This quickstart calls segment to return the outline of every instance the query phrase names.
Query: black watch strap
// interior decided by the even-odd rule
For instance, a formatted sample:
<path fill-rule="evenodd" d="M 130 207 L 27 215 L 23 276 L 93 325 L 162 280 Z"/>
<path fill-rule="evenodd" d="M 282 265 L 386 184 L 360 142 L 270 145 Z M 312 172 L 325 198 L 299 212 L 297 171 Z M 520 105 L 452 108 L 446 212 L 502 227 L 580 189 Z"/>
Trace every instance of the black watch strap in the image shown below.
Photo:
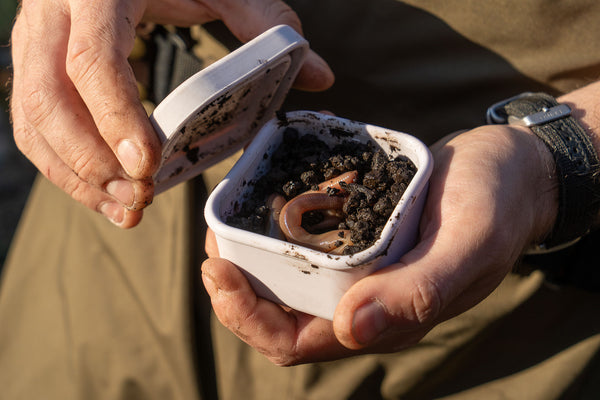
<path fill-rule="evenodd" d="M 556 222 L 550 236 L 542 243 L 542 248 L 551 248 L 571 242 L 588 233 L 600 209 L 600 165 L 598 157 L 589 137 L 579 123 L 570 116 L 571 110 L 567 105 L 558 103 L 552 96 L 542 93 L 526 93 L 496 104 L 488 109 L 488 123 L 507 123 L 528 126 L 549 148 L 554 157 L 559 185 L 559 208 Z"/>

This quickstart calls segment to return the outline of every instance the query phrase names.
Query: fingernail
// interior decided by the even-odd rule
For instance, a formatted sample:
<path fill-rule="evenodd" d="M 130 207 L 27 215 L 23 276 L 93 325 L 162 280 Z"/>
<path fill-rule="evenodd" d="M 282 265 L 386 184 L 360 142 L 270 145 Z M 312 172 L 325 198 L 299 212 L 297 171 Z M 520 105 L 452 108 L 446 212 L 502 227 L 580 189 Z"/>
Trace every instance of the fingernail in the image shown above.
<path fill-rule="evenodd" d="M 119 179 L 109 182 L 106 186 L 106 191 L 116 199 L 122 203 L 127 207 L 132 207 L 135 201 L 135 189 L 134 185 L 130 182 L 124 179 Z"/>
<path fill-rule="evenodd" d="M 137 145 L 135 145 L 132 141 L 125 139 L 120 142 L 117 147 L 117 153 L 121 164 L 125 169 L 130 176 L 134 176 L 137 172 L 139 168 L 142 159 L 142 155 Z"/>
<path fill-rule="evenodd" d="M 361 344 L 370 344 L 380 336 L 388 327 L 387 313 L 383 305 L 378 300 L 374 300 L 363 305 L 355 312 L 352 327 L 352 335 L 357 342 Z"/>
<path fill-rule="evenodd" d="M 119 203 L 108 201 L 110 202 L 105 202 L 100 205 L 99 210 L 103 215 L 116 225 L 120 225 L 124 219 L 125 211 L 122 205 L 118 204 Z"/>

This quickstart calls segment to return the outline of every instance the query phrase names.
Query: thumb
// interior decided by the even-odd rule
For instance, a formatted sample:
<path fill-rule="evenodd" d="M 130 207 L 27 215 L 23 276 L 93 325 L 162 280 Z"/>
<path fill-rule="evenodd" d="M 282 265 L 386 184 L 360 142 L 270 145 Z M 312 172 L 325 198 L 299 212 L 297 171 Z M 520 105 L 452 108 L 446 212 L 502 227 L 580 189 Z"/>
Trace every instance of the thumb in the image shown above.
<path fill-rule="evenodd" d="M 443 296 L 438 285 L 417 266 L 398 263 L 377 272 L 363 279 L 353 286 L 344 296 L 336 309 L 334 317 L 334 331 L 339 341 L 345 346 L 351 349 L 357 349 L 391 341 L 408 345 L 421 338 L 438 317 L 443 304 Z"/>
<path fill-rule="evenodd" d="M 368 347 L 388 352 L 395 351 L 417 342 L 438 323 L 455 315 L 471 307 L 483 298 L 486 290 L 490 290 L 487 284 L 480 288 L 476 286 L 473 290 L 465 291 L 479 278 L 478 263 L 471 263 L 468 257 L 469 251 L 468 246 L 463 249 L 425 241 L 403 257 L 399 263 L 393 264 L 366 277 L 351 287 L 341 300 L 334 314 L 334 330 L 337 338 L 345 346 L 351 349 L 357 349 Z"/>
<path fill-rule="evenodd" d="M 501 241 L 487 239 L 488 230 L 484 227 L 471 227 L 467 224 L 457 224 L 454 228 L 426 233 L 424 240 L 397 263 L 382 269 L 358 282 L 350 288 L 342 298 L 335 311 L 333 324 L 336 336 L 343 345 L 351 349 L 369 348 L 384 352 L 396 351 L 418 341 L 437 324 L 469 309 L 488 296 L 507 274 L 515 259 L 510 252 L 500 251 L 504 247 L 500 244 L 498 249 L 493 249 L 491 244 Z M 461 237 L 461 245 L 456 244 L 456 237 Z"/>
<path fill-rule="evenodd" d="M 300 20 L 297 14 L 286 4 L 280 0 L 250 0 L 244 1 L 232 0 L 215 2 L 213 11 L 225 24 L 232 33 L 242 42 L 247 42 L 270 28 L 282 24 L 288 25 L 299 33 L 303 34 Z M 314 51 L 309 50 L 304 63 L 296 79 L 295 87 L 302 90 L 317 91 L 324 90 L 330 87 L 334 81 L 334 75 L 327 63 Z"/>

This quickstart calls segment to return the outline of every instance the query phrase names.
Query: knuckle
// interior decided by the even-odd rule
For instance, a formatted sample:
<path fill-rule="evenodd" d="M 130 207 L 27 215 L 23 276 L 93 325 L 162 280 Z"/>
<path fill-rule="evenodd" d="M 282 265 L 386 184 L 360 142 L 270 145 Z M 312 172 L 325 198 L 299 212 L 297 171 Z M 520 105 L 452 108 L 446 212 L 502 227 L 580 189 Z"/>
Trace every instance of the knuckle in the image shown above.
<path fill-rule="evenodd" d="M 33 126 L 42 127 L 46 125 L 52 118 L 58 105 L 58 94 L 52 90 L 42 81 L 38 81 L 37 83 L 31 84 L 26 84 L 24 88 L 24 95 L 21 104 L 22 112 L 25 117 Z"/>
<path fill-rule="evenodd" d="M 78 201 L 83 198 L 83 194 L 87 185 L 81 180 L 76 177 L 72 179 L 67 179 L 62 185 L 63 191 L 74 199 Z M 61 186 L 60 184 L 59 182 L 59 186 Z"/>
<path fill-rule="evenodd" d="M 440 291 L 436 284 L 429 279 L 425 279 L 414 286 L 414 290 L 412 294 L 412 310 L 414 317 L 419 324 L 426 324 L 432 322 L 438 315 L 442 306 Z"/>
<path fill-rule="evenodd" d="M 102 54 L 99 48 L 89 34 L 87 35 L 79 35 L 69 47 L 66 62 L 66 70 L 67 74 L 73 82 L 80 82 L 91 81 L 92 77 L 97 73 L 99 67 L 99 63 L 105 55 Z"/>
<path fill-rule="evenodd" d="M 93 181 L 97 174 L 96 173 L 97 170 L 96 165 L 96 156 L 87 152 L 82 152 L 82 153 L 74 157 L 72 161 L 72 168 L 74 173 L 82 180 L 86 182 Z"/>
<path fill-rule="evenodd" d="M 256 350 L 262 354 L 272 363 L 278 366 L 283 367 L 293 366 L 300 363 L 300 357 L 297 351 L 297 345 L 289 346 L 287 341 L 276 338 L 271 338 L 268 345 L 257 345 L 256 342 L 253 346 Z"/>
<path fill-rule="evenodd" d="M 126 120 L 127 118 L 125 111 L 113 108 L 109 108 L 109 104 L 96 110 L 98 114 L 95 119 L 95 123 L 98 129 L 102 133 L 106 133 L 110 132 L 113 127 L 120 121 Z"/>
<path fill-rule="evenodd" d="M 95 204 L 92 204 L 94 195 L 93 197 L 92 193 L 94 189 L 88 184 L 76 176 L 72 176 L 62 183 L 62 187 L 63 191 L 75 200 L 89 208 L 95 209 Z M 58 187 L 61 187 L 60 183 Z"/>

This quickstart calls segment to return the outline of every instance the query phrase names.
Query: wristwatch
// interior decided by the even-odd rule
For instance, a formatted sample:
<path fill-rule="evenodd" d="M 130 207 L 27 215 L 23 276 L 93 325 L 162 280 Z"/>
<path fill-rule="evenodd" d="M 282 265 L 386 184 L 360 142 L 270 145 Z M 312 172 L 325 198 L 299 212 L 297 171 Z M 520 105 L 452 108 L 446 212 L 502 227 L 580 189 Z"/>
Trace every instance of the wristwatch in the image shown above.
<path fill-rule="evenodd" d="M 544 93 L 532 93 L 526 92 L 499 102 L 488 108 L 486 117 L 489 124 L 511 124 L 529 127 L 546 145 L 554 157 L 559 185 L 559 201 L 557 218 L 552 231 L 543 243 L 537 245 L 528 253 L 540 253 L 558 250 L 570 245 L 589 232 L 592 225 L 600 210 L 600 164 L 597 153 L 584 129 L 571 115 L 571 108 L 567 105 L 558 103 L 554 97 Z"/>

